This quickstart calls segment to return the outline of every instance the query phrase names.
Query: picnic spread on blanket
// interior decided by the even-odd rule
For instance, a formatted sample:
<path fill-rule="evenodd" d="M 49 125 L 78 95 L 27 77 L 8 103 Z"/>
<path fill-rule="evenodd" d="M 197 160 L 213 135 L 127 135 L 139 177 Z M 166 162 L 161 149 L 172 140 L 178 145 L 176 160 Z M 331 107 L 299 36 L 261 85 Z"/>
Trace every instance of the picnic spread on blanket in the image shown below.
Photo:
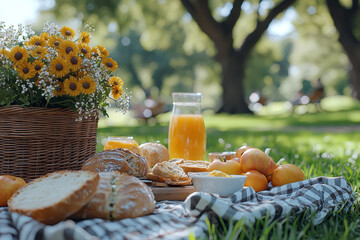
<path fill-rule="evenodd" d="M 66 220 L 52 226 L 43 224 L 28 217 L 14 212 L 9 212 L 7 208 L 0 208 L 0 239 L 74 239 L 78 240 L 87 239 L 188 239 L 189 234 L 193 233 L 197 237 L 203 236 L 207 231 L 205 219 L 214 216 L 220 217 L 226 220 L 237 220 L 244 219 L 250 224 L 268 214 L 272 220 L 278 219 L 292 213 L 296 214 L 308 211 L 315 213 L 313 220 L 314 224 L 320 224 L 325 217 L 342 209 L 346 211 L 351 207 L 354 201 L 353 191 L 349 183 L 342 177 L 331 178 L 327 177 L 318 177 L 277 187 L 271 187 L 267 190 L 256 193 L 252 188 L 245 188 L 226 198 L 222 198 L 217 195 L 201 192 L 196 192 L 187 197 L 185 201 L 161 201 L 156 203 L 156 208 L 152 214 L 135 218 L 128 218 L 116 221 L 105 220 L 97 218 L 78 221 Z"/>
<path fill-rule="evenodd" d="M 351 186 L 344 177 L 319 177 L 306 179 L 302 169 L 292 164 L 277 164 L 270 155 L 269 151 L 246 145 L 229 152 L 211 152 L 205 161 L 206 139 L 204 124 L 199 108 L 201 94 L 183 93 L 176 94 L 174 96 L 174 107 L 169 129 L 169 148 L 158 142 L 147 142 L 140 145 L 133 137 L 108 137 L 103 150 L 94 154 L 84 161 L 80 170 L 64 170 L 54 171 L 26 182 L 20 177 L 5 175 L 0 176 L 0 207 L 0 239 L 72 239 L 76 240 L 95 239 L 188 239 L 190 235 L 200 238 L 204 237 L 208 231 L 207 220 L 218 227 L 219 219 L 227 221 L 237 221 L 242 220 L 247 224 L 252 224 L 257 220 L 267 217 L 272 221 L 303 213 L 316 225 L 321 223 L 326 217 L 339 211 L 348 211 L 354 202 L 354 194 Z"/>
<path fill-rule="evenodd" d="M 351 186 L 344 177 L 321 177 L 306 179 L 302 169 L 292 164 L 277 164 L 270 155 L 269 151 L 246 145 L 229 152 L 210 152 L 206 161 L 206 137 L 203 118 L 200 113 L 200 94 L 175 93 L 173 114 L 170 122 L 168 147 L 158 142 L 147 142 L 139 145 L 134 137 L 108 137 L 103 150 L 92 155 L 84 161 L 80 170 L 60 170 L 51 172 L 26 182 L 20 177 L 5 175 L 0 176 L 0 239 L 72 239 L 76 240 L 95 239 L 188 239 L 190 235 L 200 238 L 204 237 L 208 231 L 207 220 L 218 226 L 220 218 L 226 221 L 237 221 L 242 220 L 247 224 L 251 224 L 260 219 L 266 217 L 271 221 L 281 219 L 292 214 L 310 213 L 304 215 L 315 224 L 319 224 L 328 216 L 341 210 L 348 211 L 354 202 L 354 194 Z"/>
<path fill-rule="evenodd" d="M 207 219 L 214 224 L 219 224 L 216 219 L 220 218 L 228 221 L 244 220 L 247 225 L 266 216 L 272 221 L 292 214 L 311 213 L 305 216 L 318 225 L 328 216 L 340 210 L 348 211 L 354 202 L 354 194 L 351 186 L 344 177 L 319 177 L 306 180 L 301 169 L 291 164 L 272 164 L 273 160 L 265 153 L 258 149 L 247 146 L 238 148 L 236 152 L 216 154 L 221 157 L 214 158 L 212 162 L 201 160 L 170 159 L 166 147 L 159 143 L 144 143 L 139 146 L 131 139 L 132 144 L 128 144 L 129 138 L 124 143 L 133 151 L 121 147 L 122 138 L 115 147 L 97 153 L 84 162 L 82 170 L 74 171 L 57 171 L 38 178 L 28 183 L 20 182 L 23 187 L 16 191 L 7 203 L 8 207 L 0 207 L 0 239 L 72 239 L 76 240 L 89 239 L 187 239 L 191 233 L 198 238 L 204 237 L 208 230 Z M 5 185 L 3 180 L 11 176 L 0 176 L 0 181 Z M 262 187 L 261 180 L 266 181 L 266 186 Z M 232 154 L 232 159 L 223 158 Z M 13 177 L 13 182 L 21 178 Z"/>

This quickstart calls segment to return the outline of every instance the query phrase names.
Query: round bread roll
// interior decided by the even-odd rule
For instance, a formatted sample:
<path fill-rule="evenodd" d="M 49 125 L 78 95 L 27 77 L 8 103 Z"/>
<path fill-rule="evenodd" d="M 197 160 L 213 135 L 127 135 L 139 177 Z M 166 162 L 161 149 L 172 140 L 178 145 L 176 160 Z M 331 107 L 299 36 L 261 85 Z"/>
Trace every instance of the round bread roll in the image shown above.
<path fill-rule="evenodd" d="M 72 218 L 77 219 L 100 218 L 104 219 L 117 220 L 128 218 L 133 218 L 149 214 L 153 212 L 155 208 L 155 203 L 154 196 L 150 188 L 145 184 L 135 177 L 127 175 L 126 173 L 120 173 L 116 171 L 111 172 L 99 172 L 100 182 L 94 195 L 86 205 L 79 211 L 72 216 Z"/>
<path fill-rule="evenodd" d="M 140 145 L 139 147 L 140 151 L 140 155 L 144 157 L 146 159 L 149 169 L 153 168 L 155 165 L 157 163 L 170 160 L 169 159 L 169 154 L 168 149 L 163 145 L 158 143 L 154 143 L 148 142 L 150 143 L 145 143 Z"/>
<path fill-rule="evenodd" d="M 106 150 L 95 154 L 85 162 L 82 167 L 82 170 L 86 170 L 98 172 L 104 172 L 115 171 L 124 172 L 130 175 L 138 177 L 144 177 L 148 171 L 148 166 L 146 160 L 141 156 L 127 149 L 117 148 L 118 149 Z"/>

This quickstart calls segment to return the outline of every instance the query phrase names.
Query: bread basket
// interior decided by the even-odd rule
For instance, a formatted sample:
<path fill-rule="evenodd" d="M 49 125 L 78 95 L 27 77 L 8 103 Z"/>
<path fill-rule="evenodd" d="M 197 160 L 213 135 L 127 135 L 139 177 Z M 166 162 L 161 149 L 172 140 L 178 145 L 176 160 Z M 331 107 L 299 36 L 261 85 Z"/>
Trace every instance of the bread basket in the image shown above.
<path fill-rule="evenodd" d="M 0 175 L 8 174 L 24 178 L 27 181 L 31 180 L 45 174 L 59 170 L 76 170 L 81 169 L 82 163 L 96 152 L 97 119 L 84 119 L 81 121 L 76 121 L 76 114 L 72 111 L 68 109 L 52 108 L 40 108 L 36 107 L 26 108 L 19 106 L 12 106 L 8 107 L 0 107 Z"/>

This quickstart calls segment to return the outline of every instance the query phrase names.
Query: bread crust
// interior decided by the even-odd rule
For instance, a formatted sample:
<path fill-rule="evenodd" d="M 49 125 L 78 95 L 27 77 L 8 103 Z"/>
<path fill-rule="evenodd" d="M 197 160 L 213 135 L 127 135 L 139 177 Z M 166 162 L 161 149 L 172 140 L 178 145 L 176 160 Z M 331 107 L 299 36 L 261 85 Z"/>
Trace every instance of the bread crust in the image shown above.
<path fill-rule="evenodd" d="M 175 158 L 171 159 L 168 161 L 174 163 L 178 165 L 182 163 L 184 163 L 184 159 L 180 158 Z"/>
<path fill-rule="evenodd" d="M 147 173 L 146 178 L 153 181 L 158 182 L 165 182 L 166 179 L 164 177 L 157 175 L 156 175 L 151 171 Z"/>
<path fill-rule="evenodd" d="M 109 174 L 112 172 L 99 172 L 100 180 L 96 191 L 88 203 L 70 217 L 71 218 L 76 219 L 99 218 L 106 219 L 110 219 L 109 203 L 111 199 L 112 193 L 112 187 L 111 182 L 114 177 L 113 174 Z"/>
<path fill-rule="evenodd" d="M 148 142 L 148 143 L 141 144 L 139 147 L 140 151 L 140 155 L 144 157 L 146 160 L 148 164 L 149 169 L 150 169 L 155 166 L 156 163 L 167 161 L 169 160 L 169 154 L 168 150 L 164 145 L 157 143 Z"/>
<path fill-rule="evenodd" d="M 71 218 L 80 219 L 95 218 L 99 218 L 115 220 L 119 220 L 125 218 L 133 218 L 149 214 L 153 212 L 155 208 L 155 203 L 154 196 L 150 188 L 135 177 L 127 175 L 126 173 L 120 173 L 116 171 L 111 172 L 105 172 L 99 173 L 100 177 L 100 183 L 96 192 L 89 202 L 78 212 L 74 214 Z"/>
<path fill-rule="evenodd" d="M 149 214 L 153 212 L 155 208 L 155 200 L 152 190 L 145 184 L 138 179 L 128 175 L 122 174 L 117 181 L 116 184 L 115 200 L 114 209 L 112 213 L 112 218 L 116 220 L 127 218 L 133 218 Z"/>
<path fill-rule="evenodd" d="M 169 179 L 165 180 L 165 182 L 166 184 L 176 186 L 182 186 L 191 185 L 192 183 L 192 178 L 189 177 L 187 180 L 175 182 L 176 181 L 167 180 Z"/>
<path fill-rule="evenodd" d="M 72 193 L 55 203 L 46 207 L 30 209 L 23 209 L 15 207 L 14 201 L 18 196 L 22 194 L 24 189 L 38 182 L 42 181 L 46 181 L 46 179 L 56 174 L 78 173 L 82 171 L 71 171 L 65 170 L 51 173 L 36 179 L 26 185 L 14 194 L 10 200 L 8 201 L 9 211 L 14 212 L 32 217 L 36 220 L 45 224 L 52 225 L 57 223 L 65 219 L 69 216 L 83 207 L 88 202 L 95 192 L 97 188 L 99 181 L 99 177 L 97 173 L 86 171 L 86 172 L 91 177 L 80 188 L 76 190 Z"/>
<path fill-rule="evenodd" d="M 86 160 L 82 167 L 82 170 L 86 170 L 98 172 L 104 172 L 115 171 L 124 172 L 130 175 L 138 177 L 145 177 L 148 170 L 148 166 L 146 160 L 140 155 L 130 151 L 128 149 L 116 148 L 118 149 L 106 150 L 102 151 L 95 154 L 90 158 Z"/>

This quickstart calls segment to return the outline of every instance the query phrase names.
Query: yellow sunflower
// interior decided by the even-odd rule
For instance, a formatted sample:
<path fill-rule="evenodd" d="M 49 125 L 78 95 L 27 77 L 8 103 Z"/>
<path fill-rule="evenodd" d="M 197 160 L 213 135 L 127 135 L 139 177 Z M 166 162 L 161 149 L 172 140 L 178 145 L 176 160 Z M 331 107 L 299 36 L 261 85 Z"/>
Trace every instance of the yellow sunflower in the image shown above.
<path fill-rule="evenodd" d="M 78 81 L 75 77 L 71 76 L 63 82 L 64 86 L 64 89 L 67 95 L 74 96 L 78 96 L 80 93 L 80 85 Z"/>
<path fill-rule="evenodd" d="M 118 87 L 122 87 L 124 83 L 123 82 L 121 79 L 121 78 L 115 76 L 111 77 L 108 81 L 108 85 L 111 86 Z"/>
<path fill-rule="evenodd" d="M 111 93 L 112 97 L 116 100 L 121 97 L 121 96 L 123 92 L 122 88 L 121 87 L 113 86 L 111 89 Z"/>
<path fill-rule="evenodd" d="M 43 67 L 45 64 L 40 60 L 35 60 L 33 63 L 33 67 L 36 72 L 39 73 L 41 72 Z"/>
<path fill-rule="evenodd" d="M 64 83 L 59 81 L 58 84 L 58 85 L 54 91 L 53 92 L 55 97 L 62 96 L 66 94 L 64 87 Z"/>
<path fill-rule="evenodd" d="M 68 54 L 67 57 L 68 64 L 71 70 L 74 71 L 78 71 L 81 66 L 81 57 L 79 57 L 77 53 L 74 53 L 72 52 Z"/>
<path fill-rule="evenodd" d="M 100 53 L 100 55 L 102 58 L 106 58 L 109 57 L 109 53 L 107 49 L 105 47 L 98 45 L 97 47 Z"/>
<path fill-rule="evenodd" d="M 96 83 L 93 79 L 93 78 L 89 76 L 84 76 L 86 77 L 82 77 L 79 81 L 81 92 L 84 94 L 90 94 L 95 92 L 96 88 Z"/>
<path fill-rule="evenodd" d="M 72 28 L 65 26 L 61 28 L 60 31 L 60 32 L 62 35 L 63 36 L 67 39 L 71 39 L 75 36 L 75 32 Z"/>
<path fill-rule="evenodd" d="M 45 39 L 43 40 L 48 41 L 50 38 L 49 33 L 45 32 L 43 32 L 40 36 L 40 38 Z"/>
<path fill-rule="evenodd" d="M 90 40 L 90 36 L 89 33 L 85 32 L 82 32 L 80 37 L 78 41 L 80 43 L 89 44 Z"/>
<path fill-rule="evenodd" d="M 33 64 L 27 61 L 21 61 L 16 67 L 16 69 L 18 73 L 24 80 L 32 78 L 35 76 L 36 72 L 33 66 Z"/>
<path fill-rule="evenodd" d="M 26 42 L 25 43 L 26 46 L 44 46 L 42 47 L 46 46 L 46 40 L 43 38 L 39 36 L 35 35 L 36 36 L 33 36 Z"/>
<path fill-rule="evenodd" d="M 52 35 L 49 40 L 48 45 L 49 43 L 49 46 L 56 48 L 60 46 L 60 44 L 63 40 L 60 36 Z"/>
<path fill-rule="evenodd" d="M 58 78 L 64 77 L 65 75 L 69 73 L 69 69 L 70 70 L 67 62 L 66 59 L 59 57 L 57 57 L 52 60 L 51 59 L 50 66 L 50 72 L 49 70 L 50 75 L 54 75 Z"/>
<path fill-rule="evenodd" d="M 27 51 L 24 47 L 14 46 L 16 47 L 13 47 L 8 55 L 11 60 L 12 61 L 16 63 L 17 62 L 19 62 L 23 60 L 27 60 L 28 56 L 29 58 L 29 53 Z"/>
<path fill-rule="evenodd" d="M 35 57 L 36 57 L 40 59 L 45 58 L 45 55 L 48 53 L 46 48 L 41 46 L 37 46 L 31 53 L 32 56 Z"/>
<path fill-rule="evenodd" d="M 81 55 L 82 53 L 83 57 L 85 57 L 89 58 L 91 53 L 91 49 L 90 48 L 87 44 L 81 43 L 78 46 L 78 48 Z"/>
<path fill-rule="evenodd" d="M 69 54 L 72 53 L 77 53 L 78 51 L 78 47 L 73 41 L 69 40 L 65 40 L 60 43 L 59 52 L 60 56 L 65 57 Z"/>
<path fill-rule="evenodd" d="M 102 62 L 106 68 L 110 71 L 115 71 L 118 67 L 118 65 L 116 61 L 115 61 L 111 58 L 104 58 L 102 61 Z"/>

